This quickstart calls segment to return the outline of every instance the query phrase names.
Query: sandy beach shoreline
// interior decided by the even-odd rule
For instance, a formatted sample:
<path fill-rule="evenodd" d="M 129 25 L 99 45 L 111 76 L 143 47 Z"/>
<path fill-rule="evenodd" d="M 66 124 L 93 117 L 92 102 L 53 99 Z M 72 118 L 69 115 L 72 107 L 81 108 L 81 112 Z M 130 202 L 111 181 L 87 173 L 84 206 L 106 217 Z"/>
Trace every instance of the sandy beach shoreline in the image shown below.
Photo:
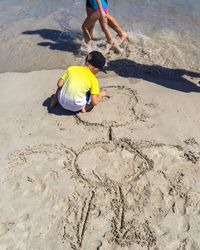
<path fill-rule="evenodd" d="M 199 44 L 200 36 L 199 1 L 160 0 L 144 1 L 110 1 L 109 8 L 129 37 L 129 42 L 121 43 L 113 30 L 113 37 L 121 53 L 115 54 L 107 50 L 106 41 L 99 25 L 95 26 L 93 46 L 107 57 L 107 74 L 101 73 L 97 75 L 100 87 L 105 89 L 106 95 L 101 103 L 88 114 L 75 114 L 62 109 L 59 105 L 55 109 L 50 108 L 50 99 L 56 88 L 57 79 L 69 65 L 84 65 L 84 57 L 80 51 L 83 40 L 81 25 L 86 16 L 85 1 L 77 0 L 53 1 L 16 1 L 0 0 L 0 52 L 1 56 L 0 67 L 0 140 L 1 144 L 0 155 L 0 250 L 200 250 L 200 112 L 200 75 Z"/>
<path fill-rule="evenodd" d="M 57 107 L 52 111 L 49 106 L 50 98 L 55 89 L 56 82 L 63 70 L 47 70 L 24 73 L 11 72 L 0 74 L 1 91 L 0 95 L 1 137 L 1 192 L 0 205 L 1 214 L 0 229 L 0 249 L 84 249 L 90 250 L 105 249 L 200 249 L 199 232 L 200 216 L 200 188 L 199 184 L 200 170 L 200 133 L 199 96 L 200 88 L 195 84 L 196 78 L 189 78 L 195 82 L 188 87 L 188 82 L 147 77 L 143 72 L 139 79 L 131 74 L 130 68 L 126 73 L 126 77 L 120 76 L 119 71 L 111 69 L 107 75 L 99 75 L 100 86 L 105 88 L 107 96 L 91 113 L 74 115 Z"/>

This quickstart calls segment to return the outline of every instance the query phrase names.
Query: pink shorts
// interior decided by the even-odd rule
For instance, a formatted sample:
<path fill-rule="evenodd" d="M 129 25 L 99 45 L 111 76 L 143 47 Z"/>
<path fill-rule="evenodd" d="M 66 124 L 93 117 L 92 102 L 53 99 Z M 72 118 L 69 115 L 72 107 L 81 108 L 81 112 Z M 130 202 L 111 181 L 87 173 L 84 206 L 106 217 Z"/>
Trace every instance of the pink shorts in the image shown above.
<path fill-rule="evenodd" d="M 108 8 L 104 8 L 104 12 L 107 13 L 108 12 Z M 100 9 L 95 10 L 98 12 L 100 12 Z"/>

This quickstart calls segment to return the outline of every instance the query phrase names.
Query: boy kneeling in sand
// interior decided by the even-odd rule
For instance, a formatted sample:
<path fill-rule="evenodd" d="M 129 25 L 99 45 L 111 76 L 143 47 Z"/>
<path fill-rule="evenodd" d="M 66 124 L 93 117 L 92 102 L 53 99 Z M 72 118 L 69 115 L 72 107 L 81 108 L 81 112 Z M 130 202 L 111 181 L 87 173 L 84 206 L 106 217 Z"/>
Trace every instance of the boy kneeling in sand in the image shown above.
<path fill-rule="evenodd" d="M 58 103 L 65 109 L 75 112 L 80 111 L 84 113 L 100 102 L 103 96 L 105 96 L 105 90 L 99 90 L 99 86 L 97 78 L 95 76 L 101 69 L 102 71 L 106 61 L 104 57 L 100 52 L 96 51 L 91 51 L 87 56 L 85 60 L 85 66 L 71 66 L 67 68 L 67 69 L 58 81 L 57 86 L 58 87 L 56 92 L 53 96 L 51 100 L 51 107 L 55 107 Z M 91 95 L 91 105 L 86 105 L 89 101 Z"/>

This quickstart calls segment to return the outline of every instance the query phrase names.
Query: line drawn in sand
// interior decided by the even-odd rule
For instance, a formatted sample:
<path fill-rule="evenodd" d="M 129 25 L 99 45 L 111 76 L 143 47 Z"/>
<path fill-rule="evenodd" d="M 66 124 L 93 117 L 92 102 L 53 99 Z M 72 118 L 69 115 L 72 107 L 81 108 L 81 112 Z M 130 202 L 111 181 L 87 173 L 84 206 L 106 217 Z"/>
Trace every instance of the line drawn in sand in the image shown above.
<path fill-rule="evenodd" d="M 134 121 L 135 117 L 135 111 L 134 109 L 138 101 L 135 91 L 129 88 L 122 86 L 110 86 L 105 88 L 106 92 L 106 96 L 92 111 L 85 114 L 80 113 L 75 116 L 78 122 L 88 125 L 102 126 L 107 128 L 112 127 L 124 126 L 129 124 Z"/>
<path fill-rule="evenodd" d="M 67 240 L 70 244 L 72 248 L 76 250 L 81 249 L 85 232 L 86 230 L 86 226 L 88 222 L 89 218 L 89 214 L 91 209 L 92 202 L 95 194 L 94 191 L 91 191 L 88 196 L 82 197 L 78 194 L 77 194 L 72 197 L 68 199 L 68 205 L 67 203 L 68 208 L 66 212 L 65 218 L 64 221 L 63 240 Z"/>
<path fill-rule="evenodd" d="M 71 199 L 69 199 L 67 211 L 63 223 L 63 240 L 70 242 L 72 249 L 99 249 L 98 246 L 101 246 L 105 240 L 111 245 L 115 244 L 122 247 L 135 245 L 149 248 L 156 245 L 156 237 L 154 232 L 151 227 L 150 223 L 147 220 L 139 218 L 133 213 L 130 214 L 130 208 L 127 203 L 123 188 L 114 184 L 111 188 L 113 192 L 105 192 L 101 189 L 88 189 L 80 193 L 74 193 Z M 92 246 L 96 245 L 96 248 L 89 248 Z"/>
<path fill-rule="evenodd" d="M 78 179 L 88 184 L 92 187 L 106 187 L 106 183 L 112 182 L 118 185 L 122 185 L 127 184 L 138 179 L 147 171 L 151 170 L 153 167 L 153 162 L 149 158 L 144 155 L 136 148 L 121 140 L 121 141 L 114 140 L 107 142 L 99 142 L 92 144 L 88 144 L 82 148 L 80 152 L 78 153 L 74 163 L 74 169 L 71 170 Z"/>
<path fill-rule="evenodd" d="M 110 140 L 106 142 L 99 142 L 87 144 L 76 153 L 64 145 L 41 145 L 30 147 L 12 154 L 9 161 L 13 176 L 19 174 L 23 166 L 30 170 L 33 166 L 41 175 L 42 184 L 49 178 L 56 178 L 61 169 L 68 174 L 69 178 L 73 177 L 78 180 L 76 192 L 66 193 L 62 194 L 69 199 L 65 201 L 66 211 L 63 216 L 59 214 L 63 219 L 61 227 L 61 237 L 65 242 L 69 242 L 72 249 L 92 249 L 91 246 L 97 249 L 106 242 L 123 247 L 143 247 L 148 249 L 156 247 L 158 241 L 168 242 L 167 237 L 172 233 L 179 238 L 183 233 L 187 237 L 192 237 L 191 224 L 189 211 L 197 216 L 199 209 L 199 196 L 195 189 L 190 193 L 191 187 L 198 187 L 197 181 L 198 173 L 198 161 L 194 163 L 183 156 L 185 152 L 192 151 L 199 155 L 199 143 L 193 143 L 187 140 L 186 146 L 175 146 L 149 142 L 137 143 L 126 140 L 115 140 L 110 130 Z M 26 176 L 27 185 L 33 185 L 37 180 L 31 175 Z M 34 163 L 39 163 L 38 157 L 46 166 L 42 168 Z M 172 220 L 176 220 L 177 227 L 173 227 Z M 38 192 L 44 192 L 47 187 L 43 187 Z M 55 168 L 49 167 L 52 161 Z M 190 182 L 189 187 L 186 182 L 188 178 Z M 52 160 L 56 153 L 56 161 Z M 184 240 L 178 243 L 183 245 Z M 197 175 L 192 175 L 193 171 Z M 16 181 L 20 180 L 20 175 Z M 54 197 L 56 193 L 51 193 Z"/>
<path fill-rule="evenodd" d="M 71 164 L 73 163 L 73 159 L 75 156 L 74 152 L 63 144 L 59 145 L 53 144 L 40 144 L 38 145 L 30 146 L 22 150 L 17 150 L 10 155 L 9 158 L 9 165 L 12 167 L 21 166 L 28 162 L 28 157 L 30 157 L 37 154 L 41 156 L 42 155 L 46 155 L 49 161 L 48 156 L 53 155 L 57 155 L 57 158 L 59 158 L 59 156 L 64 156 L 66 161 L 65 164 Z"/>
<path fill-rule="evenodd" d="M 3 221 L 4 226 L 0 228 L 5 239 L 9 239 L 10 234 L 19 235 L 15 237 L 8 243 L 14 245 L 18 248 L 22 241 L 26 245 L 26 249 L 30 249 L 34 245 L 35 249 L 40 249 L 52 248 L 52 242 L 47 240 L 48 238 L 54 238 L 58 245 L 62 245 L 60 233 L 57 229 L 64 212 L 63 208 L 67 194 L 71 193 L 70 187 L 74 185 L 75 180 L 72 180 L 70 175 L 67 169 L 69 165 L 73 164 L 75 159 L 75 153 L 65 145 L 61 144 L 40 144 L 38 145 L 30 146 L 12 153 L 9 158 L 8 174 L 7 179 L 8 190 L 7 195 L 12 202 L 12 210 L 5 211 L 5 217 L 8 217 L 7 221 Z M 8 225 L 8 218 L 14 218 L 16 214 L 24 214 L 25 212 L 30 218 L 22 224 L 23 230 L 19 232 L 19 228 Z M 20 236 L 26 235 L 26 239 L 18 238 Z"/>
<path fill-rule="evenodd" d="M 137 146 L 141 149 L 144 154 L 151 157 L 154 163 L 154 171 L 148 173 L 147 180 L 152 190 L 150 195 L 148 204 L 145 205 L 145 216 L 150 222 L 154 224 L 154 230 L 158 236 L 158 241 L 166 246 L 166 249 L 200 249 L 196 246 L 199 244 L 198 229 L 200 221 L 197 215 L 200 210 L 200 200 L 198 179 L 200 178 L 199 163 L 198 157 L 191 159 L 184 156 L 188 152 L 193 152 L 194 155 L 199 156 L 200 150 L 199 144 L 192 138 L 185 140 L 183 145 L 170 145 L 147 142 L 138 142 Z M 182 243 L 187 241 L 188 237 L 192 239 L 192 244 L 191 242 L 185 245 Z M 167 248 L 170 237 L 172 242 Z M 195 247 L 189 248 L 190 243 Z"/>
<path fill-rule="evenodd" d="M 22 189 L 26 190 L 30 189 L 30 183 L 33 187 L 34 191 L 32 192 L 37 193 L 44 192 L 46 188 L 46 184 L 45 184 L 57 179 L 58 177 L 63 175 L 63 173 L 68 166 L 73 164 L 75 157 L 75 153 L 64 145 L 63 144 L 59 145 L 51 144 L 42 144 L 38 145 L 30 146 L 22 150 L 18 150 L 11 154 L 9 158 L 9 167 L 11 171 L 11 177 L 15 178 L 15 182 L 17 182 L 17 187 L 23 186 Z"/>
<path fill-rule="evenodd" d="M 145 173 L 153 168 L 153 162 L 137 149 L 123 141 L 117 141 L 103 142 L 85 145 L 77 155 L 74 166 L 74 170 L 71 170 L 73 176 L 94 191 L 92 191 L 95 195 L 96 198 L 93 204 L 101 213 L 97 213 L 101 218 L 101 222 L 105 224 L 104 228 L 106 228 L 105 218 L 101 217 L 102 213 L 106 215 L 110 225 L 105 233 L 105 237 L 109 242 L 113 242 L 121 246 L 129 246 L 133 244 L 137 244 L 141 246 L 153 246 L 156 242 L 156 238 L 150 226 L 148 221 L 137 220 L 137 218 L 133 213 L 131 218 L 128 214 L 129 209 L 123 189 L 131 188 Z M 81 247 L 79 237 L 72 237 L 77 239 L 75 244 L 68 232 L 68 239 L 75 248 Z M 104 204 L 102 204 L 97 200 L 104 200 Z M 87 218 L 91 211 L 87 209 Z M 77 223 L 73 226 L 75 228 L 81 224 Z M 66 219 L 70 228 L 71 223 Z M 77 200 L 76 204 L 81 204 Z M 85 199 L 88 199 L 86 195 Z M 74 230 L 73 228 L 72 235 Z"/>
<path fill-rule="evenodd" d="M 130 214 L 130 208 L 127 203 L 127 199 L 125 197 L 123 193 L 123 188 L 119 186 L 118 187 L 118 191 L 115 199 L 112 200 L 112 206 L 115 215 L 112 220 L 111 229 L 112 235 L 111 233 L 110 238 L 111 239 L 107 238 L 108 241 L 112 241 L 116 243 L 122 247 L 129 246 L 136 244 L 140 246 L 146 246 L 148 249 L 156 244 L 156 237 L 154 233 L 149 224 L 148 220 L 140 220 L 135 214 L 134 216 L 134 212 Z"/>

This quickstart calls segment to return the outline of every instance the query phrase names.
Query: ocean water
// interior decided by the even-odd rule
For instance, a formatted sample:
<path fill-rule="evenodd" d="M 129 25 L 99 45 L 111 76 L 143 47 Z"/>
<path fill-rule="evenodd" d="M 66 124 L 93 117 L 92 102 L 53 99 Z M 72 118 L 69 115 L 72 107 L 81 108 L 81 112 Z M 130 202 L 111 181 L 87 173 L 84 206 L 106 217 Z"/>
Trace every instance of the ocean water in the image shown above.
<path fill-rule="evenodd" d="M 71 64 L 80 63 L 81 59 L 78 52 L 82 41 L 82 37 L 81 26 L 86 16 L 85 5 L 85 0 L 59 0 L 55 1 L 49 0 L 0 0 L 0 52 L 1 56 L 0 67 L 0 72 L 15 71 L 25 72 L 29 71 L 47 69 L 64 68 Z M 195 0 L 109 0 L 109 9 L 111 14 L 116 17 L 121 27 L 129 33 L 131 40 L 128 50 L 130 54 L 122 53 L 121 58 L 124 56 L 129 58 L 137 63 L 154 64 L 168 67 L 192 70 L 198 72 L 200 72 L 200 0 Z M 99 38 L 102 44 L 105 43 L 105 38 L 98 24 L 95 26 L 95 36 Z"/>

